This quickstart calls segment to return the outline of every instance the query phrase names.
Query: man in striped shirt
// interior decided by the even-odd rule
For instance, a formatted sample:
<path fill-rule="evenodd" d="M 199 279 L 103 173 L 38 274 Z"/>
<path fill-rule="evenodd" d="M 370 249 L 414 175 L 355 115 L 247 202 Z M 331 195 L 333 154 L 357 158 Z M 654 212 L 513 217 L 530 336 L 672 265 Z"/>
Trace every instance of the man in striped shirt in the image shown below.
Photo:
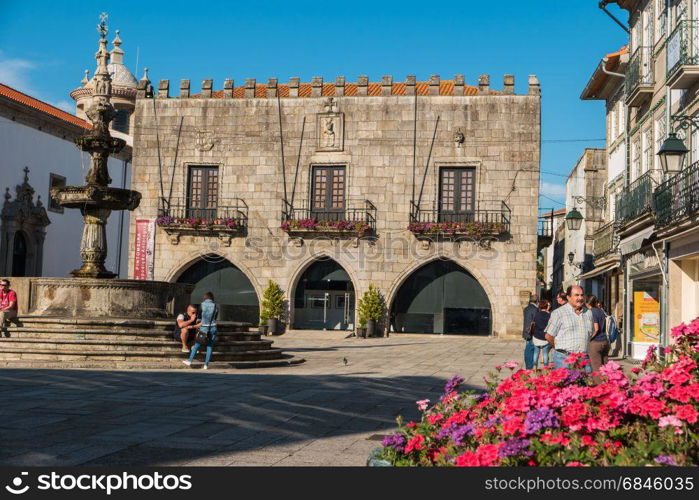
<path fill-rule="evenodd" d="M 583 288 L 577 285 L 573 285 L 567 289 L 568 303 L 558 308 L 552 312 L 547 326 L 545 330 L 547 340 L 554 346 L 553 357 L 553 363 L 556 368 L 569 367 L 565 360 L 571 353 L 584 353 L 587 360 L 588 344 L 594 332 L 594 325 L 592 313 L 585 305 Z M 589 361 L 585 368 L 590 373 L 590 366 Z"/>

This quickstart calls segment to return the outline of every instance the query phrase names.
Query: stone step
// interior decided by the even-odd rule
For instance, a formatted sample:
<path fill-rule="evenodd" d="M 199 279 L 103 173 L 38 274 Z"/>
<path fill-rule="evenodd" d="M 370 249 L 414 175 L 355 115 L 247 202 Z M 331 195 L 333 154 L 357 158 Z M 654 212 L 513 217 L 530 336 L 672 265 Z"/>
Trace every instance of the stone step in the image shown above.
<path fill-rule="evenodd" d="M 0 352 L 7 348 L 32 350 L 37 349 L 49 349 L 58 351 L 67 350 L 73 350 L 80 348 L 91 350 L 104 350 L 108 351 L 121 350 L 162 350 L 170 352 L 181 352 L 181 344 L 170 339 L 159 341 L 127 340 L 121 339 L 112 341 L 83 339 L 39 339 L 10 337 L 0 339 Z M 253 350 L 265 350 L 270 348 L 273 342 L 269 340 L 245 341 L 228 340 L 224 337 L 215 343 L 214 352 L 241 352 Z"/>
<path fill-rule="evenodd" d="M 0 351 L 0 361 L 20 360 L 24 361 L 43 360 L 68 361 L 98 361 L 101 367 L 103 361 L 136 361 L 140 359 L 151 360 L 159 364 L 163 361 L 175 359 L 183 360 L 187 358 L 188 354 L 176 351 L 158 350 L 141 351 L 137 350 L 91 350 L 77 349 L 73 350 L 63 349 L 19 349 L 11 347 L 3 347 Z M 250 350 L 238 352 L 214 352 L 213 357 L 216 361 L 248 361 L 280 359 L 282 355 L 282 350 L 278 348 L 269 348 L 261 350 Z M 201 348 L 196 358 L 203 360 L 206 350 Z"/>
<path fill-rule="evenodd" d="M 111 329 L 120 329 L 129 330 L 133 329 L 150 330 L 160 330 L 166 332 L 171 332 L 175 324 L 175 319 L 169 320 L 138 320 L 114 318 L 85 318 L 34 316 L 23 316 L 13 321 L 11 328 L 34 327 L 38 328 L 50 326 L 53 330 L 78 328 L 85 329 L 95 328 L 100 330 Z M 219 321 L 216 328 L 221 332 L 246 332 L 251 331 L 253 325 L 245 322 Z"/>
<path fill-rule="evenodd" d="M 31 326 L 19 327 L 13 327 L 6 328 L 10 338 L 43 339 L 77 339 L 111 341 L 131 341 L 140 340 L 163 341 L 173 341 L 173 329 L 168 332 L 158 330 L 136 329 L 99 329 L 95 328 L 53 329 L 43 327 L 39 328 Z M 216 337 L 234 341 L 261 341 L 261 335 L 256 332 L 243 332 L 219 331 Z"/>
<path fill-rule="evenodd" d="M 184 365 L 181 360 L 175 359 L 158 360 L 158 362 L 151 362 L 147 360 L 137 361 L 132 360 L 126 361 L 120 361 L 102 360 L 98 361 L 78 360 L 67 361 L 45 360 L 0 360 L 0 368 L 11 369 L 86 369 L 113 370 L 166 370 L 179 369 L 195 370 L 201 373 L 208 373 L 201 370 L 203 363 L 196 360 L 191 367 Z M 289 366 L 305 362 L 305 359 L 283 354 L 280 358 L 267 360 L 235 361 L 211 361 L 209 369 L 238 369 Z"/>

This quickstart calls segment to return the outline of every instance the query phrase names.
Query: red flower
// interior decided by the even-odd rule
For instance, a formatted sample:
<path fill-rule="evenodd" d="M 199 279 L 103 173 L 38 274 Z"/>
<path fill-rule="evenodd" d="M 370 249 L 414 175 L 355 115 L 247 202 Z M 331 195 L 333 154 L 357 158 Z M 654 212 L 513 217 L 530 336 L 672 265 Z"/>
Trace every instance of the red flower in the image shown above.
<path fill-rule="evenodd" d="M 456 458 L 455 465 L 458 467 L 475 467 L 481 465 L 479 461 L 478 457 L 475 452 L 470 451 L 466 451 L 466 452 Z"/>
<path fill-rule="evenodd" d="M 693 423 L 697 422 L 698 413 L 692 405 L 686 404 L 688 405 L 675 406 L 675 416 L 680 419 L 684 420 L 690 423 Z"/>
<path fill-rule="evenodd" d="M 429 423 L 433 425 L 439 422 L 439 421 L 443 419 L 443 415 L 441 413 L 439 414 L 433 415 L 429 415 L 427 418 Z"/>
<path fill-rule="evenodd" d="M 406 445 L 405 449 L 405 453 L 409 453 L 414 450 L 420 450 L 424 448 L 423 444 L 425 439 L 423 435 L 418 434 L 411 439 Z"/>

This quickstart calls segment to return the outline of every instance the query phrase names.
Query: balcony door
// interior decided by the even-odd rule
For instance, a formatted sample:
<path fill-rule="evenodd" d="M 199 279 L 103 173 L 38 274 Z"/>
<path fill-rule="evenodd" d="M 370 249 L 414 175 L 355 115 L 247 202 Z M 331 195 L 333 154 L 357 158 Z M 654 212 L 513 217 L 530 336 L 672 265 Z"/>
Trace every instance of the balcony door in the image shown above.
<path fill-rule="evenodd" d="M 218 167 L 214 166 L 190 166 L 189 170 L 188 191 L 186 216 L 191 217 L 212 218 L 216 217 L 218 202 Z"/>
<path fill-rule="evenodd" d="M 439 222 L 465 222 L 472 221 L 475 207 L 475 169 L 470 167 L 445 167 L 440 169 L 439 215 Z"/>
<path fill-rule="evenodd" d="M 344 215 L 345 206 L 346 172 L 344 166 L 314 166 L 312 174 L 311 211 L 311 216 L 320 220 L 341 220 Z"/>

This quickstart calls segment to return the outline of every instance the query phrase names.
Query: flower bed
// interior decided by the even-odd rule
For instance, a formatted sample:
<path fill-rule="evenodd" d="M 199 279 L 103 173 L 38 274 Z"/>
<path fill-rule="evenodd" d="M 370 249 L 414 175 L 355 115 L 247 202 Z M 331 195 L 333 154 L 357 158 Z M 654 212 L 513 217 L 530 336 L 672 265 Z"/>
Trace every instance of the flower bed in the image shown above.
<path fill-rule="evenodd" d="M 289 233 L 297 233 L 301 232 L 316 233 L 353 233 L 360 237 L 365 235 L 370 228 L 369 224 L 361 222 L 342 220 L 335 221 L 319 220 L 316 218 L 308 218 L 310 219 L 288 220 L 281 224 L 281 229 Z"/>
<path fill-rule="evenodd" d="M 239 223 L 233 218 L 217 218 L 209 219 L 197 217 L 185 218 L 177 218 L 169 216 L 164 216 L 156 219 L 156 224 L 161 227 L 168 229 L 182 229 L 205 230 L 235 230 L 239 229 Z"/>
<path fill-rule="evenodd" d="M 425 222 L 414 222 L 408 225 L 407 229 L 412 232 L 418 235 L 433 235 L 460 236 L 477 239 L 490 235 L 497 235 L 506 231 L 506 227 L 504 224 L 492 223 L 470 222 L 443 222 L 439 223 Z"/>
<path fill-rule="evenodd" d="M 609 362 L 591 375 L 585 374 L 581 355 L 571 355 L 567 361 L 573 364 L 572 369 L 547 367 L 540 370 L 514 370 L 519 365 L 512 361 L 496 367 L 497 373 L 510 369 L 509 376 L 500 382 L 487 380 L 489 390 L 479 395 L 457 391 L 464 379 L 456 377 L 449 381 L 440 400 L 433 405 L 427 400 L 417 401 L 422 419 L 403 424 L 400 418 L 398 431 L 384 438 L 379 456 L 397 466 L 583 466 L 697 465 L 699 461 L 698 439 L 699 381 L 697 366 L 699 359 L 699 317 L 688 325 L 682 324 L 671 331 L 676 343 L 664 350 L 662 361 L 652 349 L 641 367 L 634 367 L 628 376 L 617 363 Z"/>

